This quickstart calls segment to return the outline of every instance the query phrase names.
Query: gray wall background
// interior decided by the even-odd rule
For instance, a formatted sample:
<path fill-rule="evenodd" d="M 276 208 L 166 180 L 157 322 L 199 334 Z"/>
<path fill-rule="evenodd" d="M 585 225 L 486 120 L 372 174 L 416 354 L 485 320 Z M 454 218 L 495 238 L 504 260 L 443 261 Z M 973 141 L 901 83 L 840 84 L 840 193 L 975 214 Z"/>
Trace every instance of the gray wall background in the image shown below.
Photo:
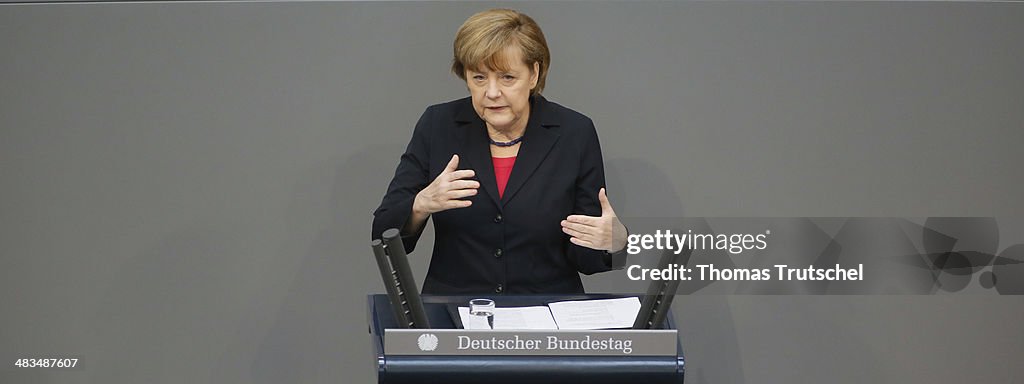
<path fill-rule="evenodd" d="M 370 220 L 419 115 L 427 105 L 465 96 L 464 86 L 448 72 L 451 39 L 462 20 L 492 3 L 286 3 L 0 4 L 0 359 L 0 383 L 363 383 L 375 380 L 365 323 L 365 294 L 383 291 L 367 245 Z M 1024 5 L 1008 3 L 908 3 L 514 3 L 543 26 L 554 54 L 546 96 L 593 117 L 602 138 L 612 203 L 621 216 L 972 216 L 1021 217 L 1024 103 Z M 1022 378 L 1024 300 L 985 294 L 923 296 L 681 296 L 674 305 L 687 355 L 687 383 L 863 382 L 912 383 L 1015 382 Z M 80 355 L 85 369 L 60 372 L 13 368 L 16 357 Z M 416 253 L 413 263 L 421 282 L 430 255 Z M 1021 227 L 1002 226 L 1003 238 L 1021 240 Z M 603 286 L 600 275 L 586 280 L 593 291 Z"/>

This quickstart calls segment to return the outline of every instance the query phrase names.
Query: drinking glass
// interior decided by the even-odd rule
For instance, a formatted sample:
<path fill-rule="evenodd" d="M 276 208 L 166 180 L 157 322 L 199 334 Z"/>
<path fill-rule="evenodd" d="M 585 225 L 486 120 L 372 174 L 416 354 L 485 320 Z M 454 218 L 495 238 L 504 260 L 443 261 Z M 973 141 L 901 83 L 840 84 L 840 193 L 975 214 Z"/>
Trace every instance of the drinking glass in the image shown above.
<path fill-rule="evenodd" d="M 493 329 L 494 324 L 493 320 L 495 308 L 495 304 L 493 300 L 489 299 L 473 299 L 469 301 L 470 307 L 470 314 L 483 321 L 485 320 L 489 328 Z"/>

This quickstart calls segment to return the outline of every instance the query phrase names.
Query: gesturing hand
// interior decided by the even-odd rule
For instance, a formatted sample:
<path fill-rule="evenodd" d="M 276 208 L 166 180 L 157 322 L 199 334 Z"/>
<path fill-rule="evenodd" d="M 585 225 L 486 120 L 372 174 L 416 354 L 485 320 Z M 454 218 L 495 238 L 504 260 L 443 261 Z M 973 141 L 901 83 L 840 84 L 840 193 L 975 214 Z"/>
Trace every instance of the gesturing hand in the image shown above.
<path fill-rule="evenodd" d="M 606 196 L 605 189 L 601 188 L 598 195 L 602 209 L 600 216 L 571 215 L 561 222 L 563 232 L 571 236 L 570 240 L 573 244 L 597 250 L 605 250 L 609 252 L 615 252 L 624 248 L 627 241 L 627 232 L 623 224 L 619 221 Z"/>
<path fill-rule="evenodd" d="M 472 204 L 471 201 L 461 199 L 470 196 L 476 195 L 480 184 L 473 180 L 464 180 L 475 175 L 474 170 L 457 170 L 459 159 L 458 155 L 454 155 L 442 172 L 426 187 L 416 195 L 413 205 L 413 211 L 426 215 L 450 209 L 468 207 Z"/>

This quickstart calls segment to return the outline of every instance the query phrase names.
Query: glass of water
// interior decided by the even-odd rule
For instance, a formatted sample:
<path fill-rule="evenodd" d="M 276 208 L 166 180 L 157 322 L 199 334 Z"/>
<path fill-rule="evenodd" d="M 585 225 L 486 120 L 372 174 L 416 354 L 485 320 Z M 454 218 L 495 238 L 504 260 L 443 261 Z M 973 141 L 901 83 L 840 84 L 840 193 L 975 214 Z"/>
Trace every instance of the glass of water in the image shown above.
<path fill-rule="evenodd" d="M 470 314 L 476 318 L 480 319 L 481 323 L 485 321 L 489 328 L 493 329 L 494 324 L 493 322 L 495 307 L 494 301 L 490 299 L 473 299 L 469 301 L 470 307 Z"/>

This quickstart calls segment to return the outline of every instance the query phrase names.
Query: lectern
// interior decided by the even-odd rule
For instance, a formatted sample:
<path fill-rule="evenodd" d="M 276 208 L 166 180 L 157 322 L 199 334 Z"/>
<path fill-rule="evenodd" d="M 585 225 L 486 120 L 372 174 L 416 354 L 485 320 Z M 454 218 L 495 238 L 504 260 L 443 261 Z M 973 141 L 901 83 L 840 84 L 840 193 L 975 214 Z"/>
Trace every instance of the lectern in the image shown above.
<path fill-rule="evenodd" d="M 374 240 L 371 245 L 388 295 L 368 295 L 367 308 L 370 340 L 376 363 L 378 382 L 391 384 L 410 383 L 484 383 L 488 384 L 553 383 L 641 383 L 645 384 L 682 383 L 684 378 L 684 357 L 669 307 L 679 282 L 652 282 L 632 328 L 611 330 L 458 330 L 448 307 L 468 304 L 473 298 L 490 298 L 500 307 L 540 306 L 560 301 L 615 298 L 623 296 L 593 294 L 585 295 L 560 295 L 438 296 L 418 295 L 398 229 L 389 229 L 382 232 L 383 239 Z M 680 256 L 666 253 L 659 262 L 662 268 Z"/>
<path fill-rule="evenodd" d="M 592 331 L 501 331 L 457 329 L 449 310 L 450 304 L 466 306 L 471 298 L 491 298 L 501 307 L 536 306 L 558 301 L 614 298 L 623 296 L 598 294 L 555 296 L 551 295 L 447 296 L 422 295 L 423 306 L 432 328 L 424 329 L 401 327 L 386 294 L 368 295 L 367 310 L 371 348 L 374 354 L 378 383 L 481 383 L 492 384 L 515 383 L 585 383 L 590 384 L 613 383 L 682 383 L 684 378 L 684 356 L 671 313 L 666 317 L 663 323 L 648 330 L 625 329 Z"/>

